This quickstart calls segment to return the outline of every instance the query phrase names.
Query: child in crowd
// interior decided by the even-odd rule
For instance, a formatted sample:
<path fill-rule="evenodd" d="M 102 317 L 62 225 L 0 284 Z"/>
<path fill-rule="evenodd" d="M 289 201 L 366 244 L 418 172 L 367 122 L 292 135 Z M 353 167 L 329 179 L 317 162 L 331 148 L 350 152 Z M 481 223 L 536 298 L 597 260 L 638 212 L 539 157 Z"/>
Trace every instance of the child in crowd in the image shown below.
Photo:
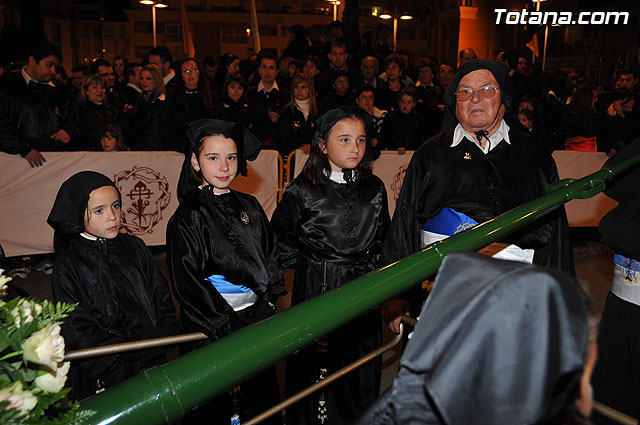
<path fill-rule="evenodd" d="M 278 140 L 278 147 L 280 152 L 283 156 L 288 155 L 293 149 L 302 148 L 308 155 L 316 125 L 315 121 L 318 117 L 318 105 L 317 105 L 313 79 L 304 75 L 299 73 L 294 76 L 291 86 L 291 100 L 283 109 L 280 116 Z"/>
<path fill-rule="evenodd" d="M 203 119 L 190 123 L 188 132 L 191 148 L 185 160 L 179 183 L 178 196 L 181 202 L 169 223 L 167 231 L 167 257 L 174 294 L 181 306 L 181 320 L 186 332 L 203 332 L 212 341 L 218 340 L 242 328 L 274 315 L 276 300 L 285 293 L 282 270 L 279 265 L 279 252 L 274 233 L 261 206 L 253 196 L 230 190 L 229 186 L 238 174 L 246 174 L 247 161 L 257 158 L 261 144 L 244 126 L 219 120 Z M 231 417 L 237 414 L 245 421 L 279 402 L 277 381 L 274 367 L 241 384 L 241 391 L 222 395 L 186 416 L 182 423 L 229 423 Z"/>
<path fill-rule="evenodd" d="M 74 175 L 62 184 L 48 219 L 49 225 L 54 228 L 55 267 L 52 281 L 54 301 L 79 304 L 62 326 L 68 349 L 79 349 L 172 335 L 179 333 L 179 324 L 166 281 L 154 262 L 152 255 L 142 240 L 135 236 L 119 233 L 121 221 L 121 194 L 113 182 L 102 174 L 85 170 Z M 158 348 L 84 359 L 73 363 L 70 373 L 71 399 L 83 399 L 138 374 L 147 368 L 166 361 L 165 349 Z"/>
<path fill-rule="evenodd" d="M 528 109 L 521 109 L 518 113 L 518 119 L 519 121 L 527 130 L 531 132 L 533 127 L 534 121 L 534 116 L 532 111 Z"/>
<path fill-rule="evenodd" d="M 415 150 L 432 135 L 427 126 L 423 117 L 414 110 L 417 103 L 417 92 L 414 86 L 407 86 L 401 89 L 398 99 L 398 107 L 386 115 L 381 127 L 380 149 L 397 150 L 398 154 L 404 155 L 407 150 Z"/>
<path fill-rule="evenodd" d="M 332 84 L 333 90 L 329 95 L 322 100 L 322 104 L 327 110 L 339 107 L 345 107 L 356 106 L 355 101 L 349 93 L 349 78 L 347 72 L 336 72 L 335 77 Z"/>
<path fill-rule="evenodd" d="M 118 124 L 107 124 L 100 130 L 99 137 L 100 142 L 103 152 L 122 151 L 127 150 L 122 132 Z"/>
<path fill-rule="evenodd" d="M 239 75 L 229 74 L 224 84 L 223 91 L 223 95 L 222 99 L 214 111 L 214 116 L 219 119 L 229 122 L 239 123 L 243 125 L 247 128 L 251 128 L 252 124 L 249 106 L 247 104 L 247 85 L 245 79 Z"/>
<path fill-rule="evenodd" d="M 334 108 L 318 119 L 309 159 L 300 174 L 288 187 L 272 218 L 272 225 L 280 243 L 281 261 L 284 267 L 296 267 L 292 304 L 298 304 L 344 284 L 381 266 L 379 249 L 389 223 L 386 191 L 383 182 L 372 174 L 364 121 L 357 113 Z M 371 312 L 353 321 L 287 359 L 287 392 L 292 394 L 332 373 L 376 348 L 381 338 L 379 314 Z M 303 401 L 287 408 L 287 423 L 298 424 L 322 423 L 326 424 L 351 423 L 361 411 L 378 397 L 380 370 L 379 362 L 371 362 Z"/>

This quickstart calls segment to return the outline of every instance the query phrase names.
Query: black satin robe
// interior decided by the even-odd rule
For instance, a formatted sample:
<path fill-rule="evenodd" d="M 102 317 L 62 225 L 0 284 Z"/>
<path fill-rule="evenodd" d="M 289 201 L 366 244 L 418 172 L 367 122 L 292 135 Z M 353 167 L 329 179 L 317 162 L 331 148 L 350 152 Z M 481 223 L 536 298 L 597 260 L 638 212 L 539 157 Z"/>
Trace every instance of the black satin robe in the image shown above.
<path fill-rule="evenodd" d="M 67 350 L 71 350 L 179 334 L 179 322 L 171 298 L 168 284 L 157 267 L 150 252 L 142 240 L 135 236 L 120 234 L 114 239 L 92 241 L 76 235 L 57 252 L 52 283 L 54 301 L 79 304 L 62 326 Z M 71 398 L 79 400 L 91 395 L 101 388 L 106 388 L 135 375 L 149 367 L 166 361 L 166 347 L 73 361 L 70 373 Z"/>
<path fill-rule="evenodd" d="M 443 132 L 424 143 L 414 154 L 407 170 L 385 246 L 385 254 L 388 262 L 397 260 L 422 249 L 421 228 L 427 219 L 438 214 L 443 207 L 450 207 L 482 223 L 502 213 L 546 194 L 548 185 L 558 180 L 556 164 L 551 155 L 539 141 L 533 139 L 530 135 L 511 129 L 509 133 L 511 144 L 502 141 L 486 155 L 471 141 L 465 139 L 455 147 L 451 147 L 453 133 L 453 129 Z M 522 249 L 535 248 L 534 263 L 559 269 L 569 275 L 575 275 L 565 209 L 561 207 L 544 217 L 509 236 L 504 242 L 516 243 Z M 422 303 L 422 295 L 415 291 L 409 296 L 418 309 Z"/>
<path fill-rule="evenodd" d="M 187 332 L 203 332 L 213 342 L 246 326 L 264 319 L 274 314 L 274 310 L 278 297 L 285 295 L 282 270 L 279 264 L 279 251 L 273 231 L 261 206 L 253 196 L 233 191 L 222 195 L 214 195 L 209 186 L 189 192 L 170 220 L 167 231 L 167 257 L 174 294 L 181 306 L 181 321 Z M 272 406 L 280 400 L 275 368 L 270 368 L 240 385 L 242 390 L 236 411 L 243 422 Z M 229 282 L 248 287 L 259 297 L 254 305 L 236 312 L 205 278 L 215 274 L 224 276 Z M 228 423 L 232 414 L 232 402 L 228 394 L 223 394 L 183 418 L 183 423 Z M 274 424 L 280 423 L 277 415 L 265 423 Z"/>
<path fill-rule="evenodd" d="M 333 182 L 317 185 L 302 177 L 295 179 L 287 189 L 272 218 L 272 224 L 280 245 L 282 265 L 296 268 L 292 300 L 293 306 L 320 294 L 324 291 L 336 288 L 380 266 L 380 248 L 388 227 L 389 217 L 385 186 L 378 177 L 372 175 L 354 183 L 340 184 Z M 287 392 L 292 394 L 318 380 L 321 365 L 328 367 L 328 375 L 376 348 L 380 342 L 380 317 L 375 311 L 344 326 L 323 339 L 327 349 L 326 356 L 320 353 L 316 343 L 287 359 Z M 363 409 L 378 397 L 380 370 L 379 363 L 371 362 L 331 385 L 325 390 L 315 394 L 287 409 L 287 423 L 302 424 L 319 423 L 317 419 L 318 397 L 322 394 L 326 398 L 328 419 L 325 424 L 351 423 Z"/>
<path fill-rule="evenodd" d="M 286 293 L 283 282 L 283 274 L 278 261 L 279 253 L 275 237 L 263 209 L 253 196 L 233 191 L 222 195 L 215 195 L 207 187 L 190 192 L 170 220 L 167 231 L 168 260 L 174 293 L 181 306 L 181 319 L 184 326 L 189 332 L 203 332 L 215 341 L 241 328 L 236 312 L 205 278 L 215 274 L 224 276 L 229 282 L 248 287 L 264 302 L 276 303 L 278 298 Z M 241 218 L 243 212 L 248 218 L 246 225 Z"/>

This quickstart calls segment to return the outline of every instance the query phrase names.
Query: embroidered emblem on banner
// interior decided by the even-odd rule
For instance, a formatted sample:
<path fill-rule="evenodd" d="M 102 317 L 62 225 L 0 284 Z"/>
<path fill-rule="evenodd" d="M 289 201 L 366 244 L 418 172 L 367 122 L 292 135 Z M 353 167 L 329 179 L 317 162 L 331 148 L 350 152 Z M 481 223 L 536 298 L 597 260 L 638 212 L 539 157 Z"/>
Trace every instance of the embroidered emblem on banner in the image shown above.
<path fill-rule="evenodd" d="M 132 170 L 124 170 L 114 176 L 114 182 L 122 194 L 122 227 L 126 233 L 135 235 L 152 234 L 155 226 L 163 220 L 162 212 L 169 204 L 171 196 L 167 179 L 159 173 L 151 168 L 134 166 Z"/>
<path fill-rule="evenodd" d="M 398 172 L 394 176 L 390 186 L 392 191 L 394 195 L 394 201 L 397 202 L 402 186 L 403 181 L 406 174 L 409 163 L 407 163 L 402 165 L 398 168 Z"/>

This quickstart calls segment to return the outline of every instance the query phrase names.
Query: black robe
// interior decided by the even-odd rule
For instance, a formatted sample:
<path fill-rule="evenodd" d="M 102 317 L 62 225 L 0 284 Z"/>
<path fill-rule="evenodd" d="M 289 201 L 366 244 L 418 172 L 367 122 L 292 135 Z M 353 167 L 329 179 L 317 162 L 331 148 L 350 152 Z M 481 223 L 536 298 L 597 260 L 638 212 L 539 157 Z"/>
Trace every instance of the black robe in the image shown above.
<path fill-rule="evenodd" d="M 474 143 L 465 138 L 461 143 L 452 148 L 453 129 L 443 132 L 424 143 L 414 154 L 407 170 L 385 246 L 387 262 L 392 262 L 422 249 L 421 228 L 426 220 L 438 214 L 442 208 L 449 207 L 472 218 L 478 223 L 482 223 L 502 213 L 546 194 L 548 185 L 558 180 L 556 165 L 551 155 L 543 145 L 527 134 L 511 129 L 509 133 L 511 144 L 502 141 L 486 155 Z M 534 263 L 559 269 L 570 275 L 575 275 L 565 209 L 561 207 L 551 213 L 509 236 L 505 241 L 514 243 L 523 249 L 535 248 Z M 413 303 L 413 311 L 422 305 L 422 296 L 417 289 L 407 295 Z"/>
<path fill-rule="evenodd" d="M 279 241 L 283 266 L 296 268 L 292 304 L 296 305 L 329 290 L 336 288 L 380 266 L 380 246 L 385 236 L 389 221 L 386 190 L 381 180 L 373 175 L 353 183 L 341 184 L 330 181 L 325 184 L 316 185 L 302 177 L 296 178 L 285 191 L 281 202 L 273 215 L 272 224 Z M 381 339 L 380 316 L 374 311 L 353 321 L 293 356 L 287 359 L 287 393 L 292 394 L 314 383 L 319 377 L 321 367 L 326 367 L 328 375 L 378 347 Z M 287 423 L 302 424 L 318 423 L 319 398 L 324 398 L 327 407 L 325 424 L 351 423 L 359 413 L 378 397 L 380 369 L 379 362 L 371 362 L 317 393 L 287 409 Z M 319 346 L 327 350 L 326 354 L 320 353 Z"/>
<path fill-rule="evenodd" d="M 72 350 L 178 334 L 179 323 L 171 298 L 168 284 L 154 262 L 150 252 L 142 240 L 135 236 L 120 234 L 116 238 L 92 241 L 76 235 L 57 251 L 52 284 L 55 302 L 79 303 L 61 328 L 68 348 Z M 99 389 L 110 387 L 141 372 L 149 367 L 166 361 L 165 347 L 86 359 L 73 362 L 70 373 L 71 398 L 79 400 L 94 394 Z"/>
<path fill-rule="evenodd" d="M 167 257 L 174 294 L 181 306 L 181 321 L 186 332 L 203 332 L 213 342 L 244 327 L 273 315 L 278 297 L 285 294 L 282 269 L 279 264 L 279 251 L 273 231 L 261 206 L 253 196 L 233 191 L 222 195 L 215 195 L 209 186 L 189 192 L 169 222 L 167 232 Z M 237 410 L 243 422 L 278 403 L 279 397 L 275 369 L 271 368 L 241 384 L 242 391 Z M 237 312 L 231 307 L 206 278 L 212 275 L 223 275 L 229 282 L 248 287 L 259 297 L 255 304 Z M 232 403 L 227 394 L 223 394 L 190 414 L 182 423 L 228 423 L 232 413 Z M 278 423 L 276 415 L 270 423 Z"/>

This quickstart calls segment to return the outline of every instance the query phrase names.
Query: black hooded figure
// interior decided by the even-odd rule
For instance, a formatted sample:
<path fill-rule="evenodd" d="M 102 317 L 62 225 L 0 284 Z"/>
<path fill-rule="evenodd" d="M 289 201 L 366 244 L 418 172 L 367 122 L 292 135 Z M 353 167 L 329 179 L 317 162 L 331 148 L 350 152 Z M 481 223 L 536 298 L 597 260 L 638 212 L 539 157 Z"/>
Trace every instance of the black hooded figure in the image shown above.
<path fill-rule="evenodd" d="M 515 128 L 510 129 L 501 117 L 511 105 L 513 86 L 507 67 L 497 62 L 479 59 L 464 64 L 450 83 L 445 94 L 445 102 L 459 122 L 457 126 L 431 138 L 416 150 L 407 169 L 384 250 L 387 261 L 392 262 L 422 249 L 425 245 L 424 226 L 427 220 L 437 215 L 446 207 L 465 215 L 478 223 L 482 223 L 518 206 L 546 194 L 548 186 L 558 180 L 557 168 L 554 160 L 543 144 Z M 533 256 L 533 263 L 558 269 L 570 276 L 575 274 L 565 209 L 559 208 L 553 212 L 508 237 L 505 241 L 517 245 L 521 250 L 533 249 L 526 255 Z M 463 129 L 463 125 L 476 128 L 471 119 L 477 108 L 486 112 L 488 124 L 471 132 Z M 480 75 L 484 76 L 478 87 L 458 87 L 465 76 L 481 69 L 490 72 L 471 75 L 466 82 Z M 418 288 L 405 296 L 412 302 L 412 309 L 415 314 L 424 301 L 422 291 Z M 458 98 L 470 91 L 472 98 L 464 101 Z M 456 111 L 458 105 L 465 107 Z"/>
<path fill-rule="evenodd" d="M 310 156 L 302 172 L 287 188 L 272 218 L 272 224 L 280 245 L 282 263 L 284 267 L 295 268 L 295 277 L 292 295 L 292 305 L 296 305 L 330 290 L 336 289 L 354 279 L 382 266 L 380 246 L 385 236 L 389 221 L 386 190 L 382 181 L 371 172 L 367 153 L 356 167 L 333 171 L 326 154 L 322 153 L 320 145 L 327 142 L 332 129 L 337 123 L 347 119 L 364 121 L 358 112 L 335 109 L 329 111 L 318 119 Z M 381 324 L 378 312 L 371 312 L 347 324 L 287 359 L 287 393 L 291 395 L 376 349 L 381 341 Z M 361 367 L 322 390 L 287 408 L 287 423 L 302 425 L 321 424 L 327 425 L 349 424 L 369 405 L 374 402 L 379 392 L 380 362 L 374 361 Z M 329 143 L 344 143 L 341 138 L 356 143 L 350 136 L 337 133 Z"/>
<path fill-rule="evenodd" d="M 74 175 L 62 184 L 47 222 L 55 229 L 54 242 L 56 257 L 52 283 L 54 300 L 78 305 L 61 327 L 68 349 L 73 350 L 179 334 L 179 322 L 171 298 L 168 284 L 157 267 L 149 250 L 141 239 L 133 235 L 121 234 L 109 239 L 94 236 L 85 231 L 85 216 L 91 194 L 97 189 L 107 186 L 112 186 L 120 193 L 115 185 L 108 177 L 96 172 L 84 171 Z M 71 399 L 81 400 L 133 376 L 154 365 L 166 362 L 166 347 L 106 356 L 95 357 L 73 362 L 70 371 Z"/>
<path fill-rule="evenodd" d="M 452 253 L 443 262 L 430 295 L 421 311 L 419 321 L 400 361 L 398 375 L 392 388 L 383 395 L 375 407 L 357 425 L 425 424 L 438 425 L 483 425 L 586 424 L 592 401 L 589 379 L 596 359 L 596 321 L 590 318 L 587 298 L 576 282 L 559 272 L 533 265 L 493 259 L 474 253 Z"/>
<path fill-rule="evenodd" d="M 180 204 L 170 221 L 167 230 L 167 259 L 171 277 L 173 292 L 180 305 L 180 318 L 186 332 L 204 332 L 210 340 L 195 345 L 199 346 L 220 339 L 244 327 L 272 316 L 279 297 L 285 294 L 282 269 L 279 264 L 279 252 L 275 237 L 265 213 L 256 198 L 250 195 L 222 188 L 218 181 L 201 171 L 207 166 L 205 161 L 237 161 L 237 174 L 246 173 L 246 163 L 259 155 L 261 143 L 242 125 L 204 118 L 190 123 L 187 134 L 191 146 L 186 156 L 178 188 Z M 240 385 L 240 391 L 221 395 L 185 416 L 183 423 L 209 423 L 220 424 L 229 423 L 232 416 L 238 414 L 242 422 L 275 405 L 280 400 L 275 368 L 270 368 Z M 207 148 L 207 137 L 219 135 L 236 143 L 233 152 L 222 157 Z M 280 423 L 275 416 L 269 423 Z"/>

